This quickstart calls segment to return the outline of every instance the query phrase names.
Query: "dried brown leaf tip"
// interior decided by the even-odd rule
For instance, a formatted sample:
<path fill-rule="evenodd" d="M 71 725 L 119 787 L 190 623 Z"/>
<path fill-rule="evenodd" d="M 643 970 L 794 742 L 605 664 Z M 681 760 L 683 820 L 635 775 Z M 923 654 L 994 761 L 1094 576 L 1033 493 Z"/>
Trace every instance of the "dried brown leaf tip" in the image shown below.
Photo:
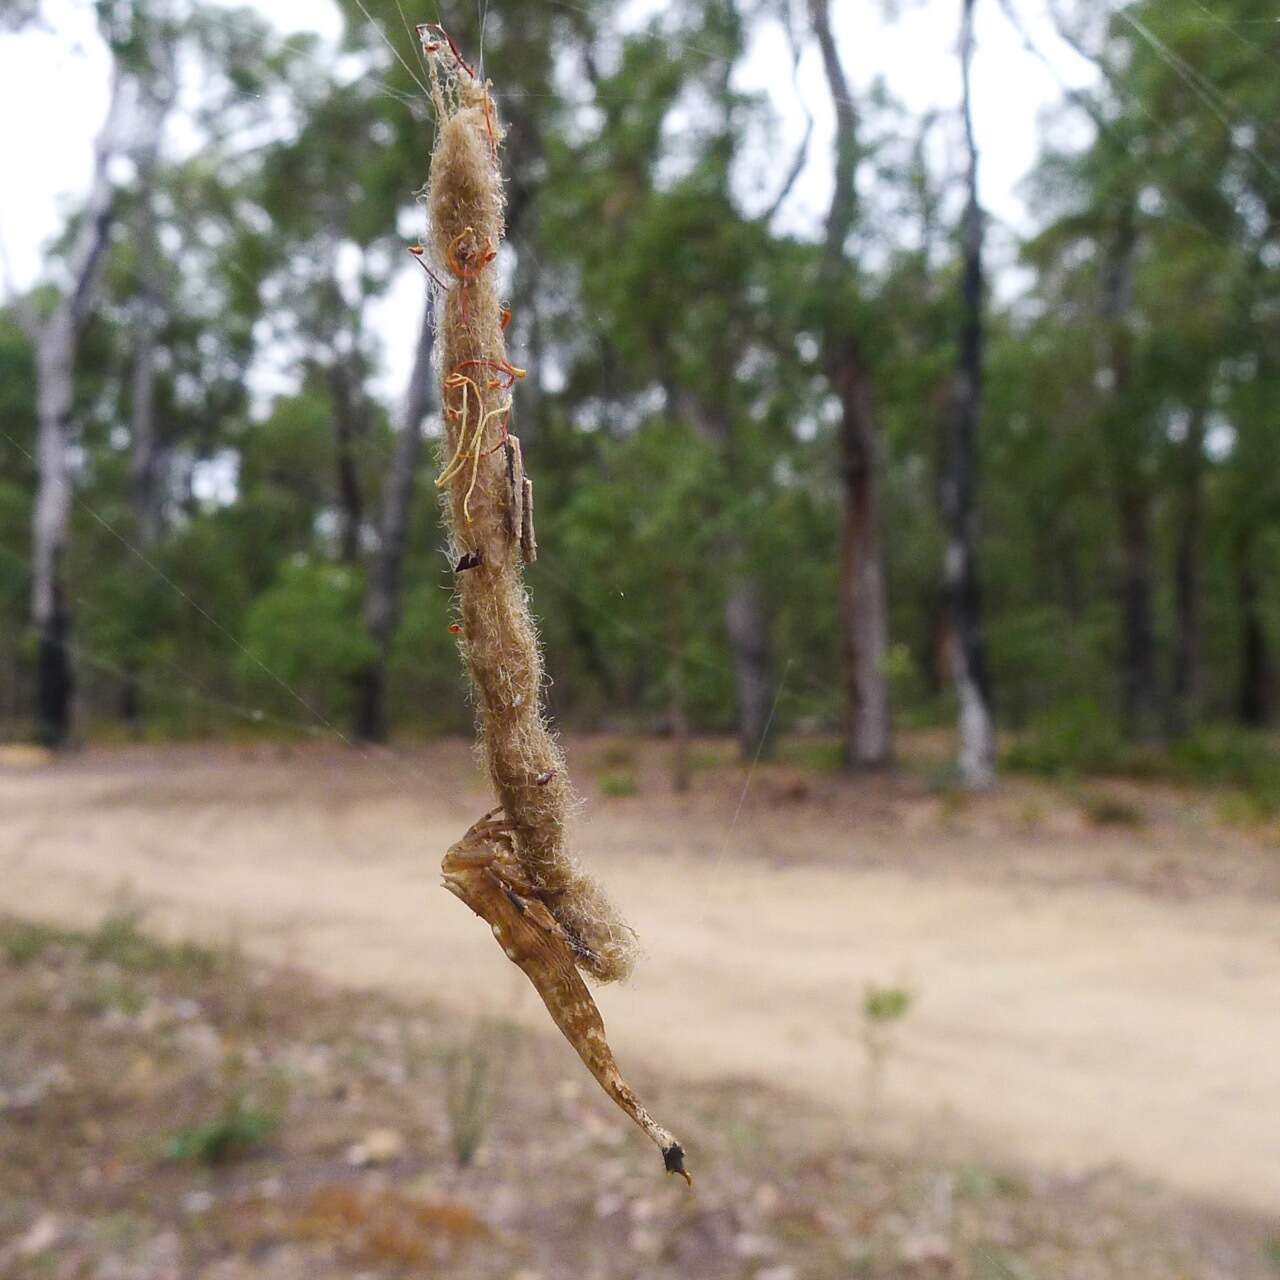
<path fill-rule="evenodd" d="M 606 1038 L 603 1019 L 577 968 L 576 953 L 566 933 L 548 909 L 544 891 L 530 880 L 517 853 L 518 834 L 513 824 L 497 808 L 481 818 L 447 851 L 441 866 L 444 886 L 489 924 L 494 937 L 506 955 L 529 978 L 554 1021 L 604 1090 L 661 1150 L 666 1171 L 678 1175 L 691 1185 L 683 1148 L 673 1135 L 656 1123 L 621 1076 Z"/>

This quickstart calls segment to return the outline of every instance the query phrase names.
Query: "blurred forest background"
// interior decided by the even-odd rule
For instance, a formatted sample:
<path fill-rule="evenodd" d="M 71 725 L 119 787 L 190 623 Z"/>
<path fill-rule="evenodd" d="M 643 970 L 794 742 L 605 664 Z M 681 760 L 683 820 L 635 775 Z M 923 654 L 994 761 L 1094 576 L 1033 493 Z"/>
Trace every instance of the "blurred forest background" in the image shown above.
<path fill-rule="evenodd" d="M 1035 225 L 1015 230 L 983 215 L 976 182 L 985 144 L 968 109 L 975 4 L 1041 51 L 1013 0 L 964 0 L 928 6 L 956 37 L 956 112 L 920 118 L 900 106 L 889 65 L 868 93 L 854 93 L 854 61 L 875 55 L 834 38 L 829 0 L 686 0 L 623 24 L 614 4 L 508 0 L 485 14 L 482 56 L 507 122 L 509 347 L 531 374 L 517 389 L 516 427 L 538 487 L 541 557 L 528 576 L 547 644 L 553 710 L 568 727 L 737 733 L 748 757 L 785 729 L 838 735 L 845 763 L 872 767 L 892 759 L 894 729 L 959 723 L 958 776 L 980 786 L 997 762 L 1043 769 L 1234 769 L 1280 806 L 1266 731 L 1274 702 L 1280 536 L 1280 168 L 1280 26 L 1262 0 L 1052 4 L 1059 35 L 1096 69 L 1089 89 L 1063 89 L 1026 188 Z M 384 397 L 370 376 L 381 355 L 369 319 L 420 232 L 432 123 L 412 37 L 394 2 L 344 0 L 345 53 L 323 57 L 317 36 L 280 33 L 257 13 L 177 0 L 99 0 L 95 11 L 115 67 L 88 197 L 49 243 L 44 284 L 8 291 L 0 327 L 0 721 L 11 739 L 309 731 L 361 739 L 467 728 L 434 480 L 438 426 L 428 278 L 422 315 L 396 339 L 416 354 L 408 387 Z M 831 206 L 806 235 L 779 219 L 812 142 L 783 147 L 768 102 L 733 87 L 749 41 L 767 27 L 781 85 L 815 47 L 836 120 Z M 3 40 L 18 41 L 42 21 L 38 0 L 6 0 Z M 444 19 L 464 52 L 481 49 L 480 16 L 464 5 Z M 21 175 L 8 175 L 6 202 L 23 200 Z M 292 376 L 260 377 L 266 353 Z"/>

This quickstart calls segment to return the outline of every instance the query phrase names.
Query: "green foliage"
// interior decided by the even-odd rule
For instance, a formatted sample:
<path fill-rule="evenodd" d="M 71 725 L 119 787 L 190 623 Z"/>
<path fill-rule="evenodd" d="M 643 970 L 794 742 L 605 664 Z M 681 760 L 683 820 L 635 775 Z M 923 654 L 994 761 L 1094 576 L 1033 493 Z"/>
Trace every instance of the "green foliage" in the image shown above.
<path fill-rule="evenodd" d="M 74 930 L 9 916 L 0 916 L 0 948 L 14 965 L 22 966 L 38 958 L 52 947 L 74 947 L 93 963 L 107 962 L 123 969 L 143 972 L 173 970 L 205 974 L 212 972 L 220 962 L 218 954 L 189 941 L 169 943 L 158 940 L 141 930 L 142 912 L 131 906 L 118 906 L 111 909 L 97 926 L 89 930 Z"/>
<path fill-rule="evenodd" d="M 959 258 L 946 179 L 931 161 L 937 120 L 915 118 L 890 97 L 895 74 L 855 101 L 863 168 L 848 272 L 833 280 L 812 227 L 756 216 L 785 171 L 767 101 L 740 92 L 736 72 L 766 14 L 709 0 L 663 7 L 625 30 L 610 6 L 511 2 L 500 19 L 460 10 L 448 20 L 463 49 L 479 49 L 513 120 L 502 154 L 509 174 L 511 351 L 532 373 L 516 390 L 515 421 L 537 489 L 541 556 L 528 578 L 548 647 L 551 708 L 567 726 L 646 732 L 686 719 L 695 733 L 733 730 L 738 692 L 724 618 L 728 583 L 748 575 L 767 604 L 761 648 L 788 670 L 778 727 L 836 735 L 847 703 L 840 608 L 841 458 L 820 336 L 829 320 L 857 335 L 882 436 L 879 467 L 892 642 L 886 670 L 898 727 L 931 727 L 954 720 L 939 588 L 938 433 L 955 363 Z M 402 17 L 390 0 L 344 1 L 346 62 L 335 70 L 308 34 L 281 39 L 252 14 L 116 8 L 107 31 L 122 68 L 151 85 L 171 53 L 186 74 L 197 145 L 163 158 L 150 192 L 125 175 L 102 291 L 77 356 L 73 427 L 77 492 L 67 564 L 79 703 L 89 732 L 109 736 L 348 730 L 360 683 L 382 656 L 364 624 L 367 568 L 381 537 L 395 399 L 378 382 L 377 310 L 405 270 L 431 131 L 417 85 L 385 49 L 365 10 L 398 42 Z M 1128 0 L 1116 17 L 1068 6 L 1062 14 L 1104 69 L 1085 97 L 1106 129 L 1080 131 L 1080 100 L 1065 103 L 1028 188 L 1034 225 L 1022 238 L 1019 292 L 989 280 L 980 445 L 980 561 L 986 638 L 999 725 L 1014 734 L 1008 766 L 1060 778 L 1129 770 L 1228 789 L 1222 804 L 1248 822 L 1280 813 L 1271 749 L 1218 728 L 1243 714 L 1245 684 L 1266 693 L 1265 660 L 1250 667 L 1248 635 L 1265 651 L 1280 633 L 1280 469 L 1276 468 L 1280 349 L 1268 320 L 1280 305 L 1267 138 L 1279 111 L 1272 28 L 1257 0 L 1226 0 L 1217 10 Z M 0 313 L 0 708 L 11 735 L 30 723 L 35 647 L 28 621 L 35 395 L 33 346 L 11 306 Z M 392 727 L 469 731 L 429 461 L 416 477 L 399 624 L 385 658 Z M 1127 508 L 1147 538 L 1156 720 L 1180 733 L 1168 753 L 1127 741 L 1120 716 L 1126 614 L 1120 602 Z M 159 540 L 142 548 L 132 481 L 133 368 L 145 266 L 163 283 L 154 392 L 161 462 Z M 1196 512 L 1201 656 L 1197 695 L 1173 698 L 1179 538 Z M 1123 314 L 1102 314 L 1121 227 L 1135 235 Z M 143 258 L 132 221 L 147 206 L 158 219 L 158 263 Z M 788 746 L 804 767 L 835 766 L 834 750 Z M 46 314 L 55 286 L 44 283 L 24 301 Z M 74 219 L 52 243 L 52 260 L 67 252 Z M 360 510 L 344 511 L 344 483 L 354 480 Z M 401 365 L 414 335 L 391 335 Z"/>
<path fill-rule="evenodd" d="M 901 1020 L 909 1011 L 914 1001 L 914 994 L 904 987 L 869 984 L 864 992 L 863 1007 L 863 1017 L 869 1023 L 880 1025 L 890 1024 Z"/>
<path fill-rule="evenodd" d="M 188 1126 L 176 1131 L 165 1144 L 164 1155 L 168 1160 L 195 1163 L 212 1166 L 229 1162 L 251 1153 L 262 1145 L 279 1126 L 278 1112 L 261 1107 L 245 1093 L 237 1093 L 228 1100 L 215 1117 L 203 1124 Z"/>
<path fill-rule="evenodd" d="M 776 755 L 781 762 L 792 764 L 808 770 L 831 773 L 844 767 L 844 751 L 842 742 L 826 739 L 816 739 L 804 737 L 795 737 L 782 741 Z"/>
<path fill-rule="evenodd" d="M 635 795 L 638 790 L 638 783 L 633 772 L 626 769 L 614 769 L 602 773 L 596 781 L 601 794 L 611 798 L 621 798 Z"/>
<path fill-rule="evenodd" d="M 51 947 L 65 944 L 76 936 L 65 930 L 22 918 L 6 916 L 0 918 L 0 947 L 12 965 L 22 967 L 39 958 Z"/>
<path fill-rule="evenodd" d="M 460 1168 L 469 1165 L 479 1148 L 497 1111 L 511 1062 L 517 1033 L 513 1025 L 502 1020 L 480 1019 L 475 1025 L 469 1042 L 446 1055 L 444 1062 L 446 1112 L 454 1157 Z"/>
<path fill-rule="evenodd" d="M 254 695 L 297 715 L 299 698 L 307 711 L 331 720 L 345 716 L 351 704 L 351 681 L 375 657 L 374 645 L 361 624 L 362 583 L 358 574 L 347 566 L 293 562 L 282 565 L 278 581 L 255 601 L 245 618 L 244 651 L 238 660 L 238 674 Z"/>
<path fill-rule="evenodd" d="M 145 971 L 171 969 L 209 973 L 218 963 L 217 954 L 186 940 L 175 943 L 166 943 L 141 930 L 143 914 L 139 909 L 126 906 L 111 910 L 97 927 L 83 936 L 83 945 L 86 957 L 91 961 L 109 961 L 123 968 Z"/>
<path fill-rule="evenodd" d="M 1280 752 L 1274 739 L 1268 735 L 1223 727 L 1202 730 L 1175 743 L 1169 754 L 1169 772 L 1174 778 L 1198 785 L 1209 785 L 1236 789 L 1247 802 L 1252 815 L 1260 821 L 1280 816 Z"/>
<path fill-rule="evenodd" d="M 114 1010 L 127 1016 L 135 1016 L 143 1010 L 147 1003 L 146 993 L 134 983 L 126 979 L 114 977 L 106 977 L 95 982 L 87 989 L 81 992 L 76 1002 L 76 1007 L 95 1014 Z"/>
<path fill-rule="evenodd" d="M 1080 698 L 1037 714 L 1028 729 L 1005 754 L 1003 764 L 1010 769 L 1063 778 L 1079 775 L 1112 773 L 1118 771 L 1129 757 L 1117 720 L 1091 698 Z"/>

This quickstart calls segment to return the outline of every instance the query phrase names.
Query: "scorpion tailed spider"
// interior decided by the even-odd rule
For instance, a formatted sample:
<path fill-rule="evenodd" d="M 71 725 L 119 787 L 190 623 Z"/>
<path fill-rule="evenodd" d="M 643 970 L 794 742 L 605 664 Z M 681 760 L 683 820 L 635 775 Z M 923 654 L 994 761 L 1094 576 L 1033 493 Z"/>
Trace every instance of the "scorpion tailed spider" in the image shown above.
<path fill-rule="evenodd" d="M 444 885 L 488 924 L 507 957 L 527 975 L 554 1021 L 607 1094 L 660 1148 L 667 1173 L 676 1173 L 692 1186 L 692 1180 L 684 1166 L 684 1150 L 674 1136 L 656 1123 L 621 1077 L 606 1038 L 602 1017 L 577 968 L 570 940 L 545 905 L 539 888 L 531 883 L 517 856 L 514 829 L 498 807 L 483 816 L 445 854 L 441 867 Z"/>

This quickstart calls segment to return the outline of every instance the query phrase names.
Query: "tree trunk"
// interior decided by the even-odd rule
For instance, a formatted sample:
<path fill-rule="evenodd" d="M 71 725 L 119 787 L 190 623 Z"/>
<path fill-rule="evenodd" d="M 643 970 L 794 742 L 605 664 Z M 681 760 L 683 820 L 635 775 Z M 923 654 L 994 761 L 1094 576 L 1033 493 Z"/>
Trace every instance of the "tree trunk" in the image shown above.
<path fill-rule="evenodd" d="M 725 610 L 725 622 L 732 656 L 738 699 L 738 730 L 741 755 L 747 760 L 767 756 L 772 750 L 770 714 L 773 694 L 771 683 L 772 660 L 767 609 L 758 581 L 752 575 L 737 575 L 730 581 Z"/>
<path fill-rule="evenodd" d="M 1123 647 L 1122 692 L 1126 720 L 1131 735 L 1140 740 L 1149 740 L 1156 736 L 1158 729 L 1157 683 L 1154 656 L 1154 635 L 1152 593 L 1152 556 L 1149 496 L 1141 484 L 1130 484 L 1123 487 L 1120 494 Z"/>
<path fill-rule="evenodd" d="M 757 576 L 742 565 L 746 541 L 733 529 L 717 539 L 716 556 L 726 567 L 727 590 L 724 616 L 725 628 L 734 673 L 739 743 L 744 759 L 768 758 L 774 749 L 769 714 L 772 702 L 772 660 L 769 611 Z M 674 412 L 685 413 L 701 435 L 719 449 L 730 473 L 736 472 L 733 426 L 723 400 L 708 401 L 678 388 L 669 387 L 666 394 Z"/>
<path fill-rule="evenodd" d="M 1137 247 L 1132 204 L 1126 201 L 1120 208 L 1103 278 L 1103 314 L 1110 385 L 1110 407 L 1104 425 L 1112 450 L 1121 546 L 1121 687 L 1123 711 L 1128 733 L 1139 740 L 1149 740 L 1158 734 L 1158 691 L 1154 644 L 1150 492 L 1142 473 L 1142 443 L 1132 400 L 1132 337 L 1130 323 L 1133 266 Z"/>
<path fill-rule="evenodd" d="M 421 451 L 422 424 L 430 404 L 433 378 L 432 365 L 435 332 L 433 308 L 429 300 L 425 307 L 404 404 L 403 417 L 384 484 L 379 543 L 369 559 L 364 613 L 367 628 L 375 648 L 375 658 L 357 677 L 354 735 L 365 741 L 384 741 L 388 734 L 386 707 L 386 674 L 391 644 L 400 619 L 402 596 L 402 569 L 411 513 L 416 471 Z"/>
<path fill-rule="evenodd" d="M 834 300 L 825 319 L 822 349 L 825 374 L 841 403 L 840 468 L 845 508 L 842 530 L 839 606 L 847 693 L 844 733 L 846 763 L 853 767 L 878 767 L 888 762 L 891 750 L 891 724 L 885 663 L 888 647 L 887 594 L 879 532 L 878 469 L 879 428 L 875 418 L 870 375 L 849 313 L 854 285 L 844 248 L 857 216 L 856 174 L 860 156 L 853 100 L 830 26 L 829 0 L 810 0 L 811 16 L 836 117 L 834 190 L 826 224 L 823 276 Z"/>
<path fill-rule="evenodd" d="M 689 752 L 689 730 L 685 670 L 686 653 L 684 613 L 687 590 L 683 575 L 678 569 L 672 576 L 672 596 L 668 613 L 668 692 L 669 724 L 672 743 L 672 786 L 676 793 L 688 792 L 691 782 L 691 772 Z"/>
<path fill-rule="evenodd" d="M 1198 408 L 1192 412 L 1182 449 L 1180 517 L 1174 560 L 1175 627 L 1171 689 L 1172 730 L 1176 733 L 1186 732 L 1195 724 L 1201 693 L 1201 641 L 1200 636 L 1202 601 L 1200 556 L 1203 519 L 1203 481 L 1204 413 Z"/>
<path fill-rule="evenodd" d="M 847 334 L 841 351 L 830 362 L 829 375 L 842 405 L 840 432 L 840 474 L 845 498 L 842 530 L 839 607 L 842 624 L 842 656 L 847 689 L 844 729 L 846 763 L 859 768 L 875 768 L 888 762 L 891 746 L 891 724 L 885 671 L 888 645 L 887 597 L 879 535 L 877 428 L 873 413 L 868 379 L 857 340 Z"/>
<path fill-rule="evenodd" d="M 74 367 L 80 331 L 88 317 L 101 274 L 116 202 L 108 172 L 125 112 L 126 81 L 116 73 L 107 118 L 95 142 L 94 171 L 86 208 L 66 260 L 71 283 L 46 319 L 31 324 L 35 351 L 37 422 L 36 459 L 38 474 L 32 521 L 32 623 L 37 639 L 35 733 L 38 741 L 53 748 L 65 747 L 71 735 L 74 680 L 70 651 L 71 617 L 63 578 L 69 528 L 71 492 L 68 446 L 74 387 Z"/>
<path fill-rule="evenodd" d="M 132 358 L 129 480 L 134 536 L 139 549 L 149 554 L 159 540 L 162 520 L 159 475 L 160 452 L 155 417 L 155 365 L 159 331 L 165 307 L 165 285 L 154 203 L 154 189 L 163 120 L 172 98 L 154 99 L 155 117 L 149 120 L 146 147 L 137 157 L 137 216 L 135 226 L 137 292 L 134 313 Z M 127 657 L 119 712 L 136 737 L 142 731 L 143 703 L 136 653 Z"/>
<path fill-rule="evenodd" d="M 36 352 L 37 388 L 37 486 L 33 510 L 32 620 L 37 639 L 35 733 L 38 743 L 57 749 L 66 745 L 71 733 L 74 680 L 69 648 L 71 620 L 65 599 L 64 575 L 71 497 L 67 438 L 72 400 L 73 366 L 76 340 L 69 310 L 60 303 L 39 334 Z"/>
<path fill-rule="evenodd" d="M 159 276 L 158 247 L 150 190 L 141 191 L 142 206 L 136 230 L 139 260 L 131 383 L 131 401 L 130 497 L 136 541 L 144 549 L 154 546 L 159 539 L 160 521 L 158 474 L 159 451 L 154 411 L 155 361 L 158 328 L 163 300 L 163 284 Z"/>
<path fill-rule="evenodd" d="M 963 113 L 968 154 L 967 199 L 963 222 L 962 316 L 958 362 L 953 385 L 948 421 L 945 469 L 941 487 L 941 503 L 948 531 L 943 574 L 950 633 L 950 657 L 958 704 L 959 766 L 962 781 L 969 788 L 988 787 L 994 779 L 995 755 L 988 672 L 981 623 L 981 598 L 977 566 L 977 511 L 976 504 L 977 442 L 983 374 L 983 215 L 979 204 L 977 181 L 978 158 L 971 116 L 971 71 L 974 0 L 963 0 L 961 51 L 963 82 Z"/>
<path fill-rule="evenodd" d="M 363 433 L 365 408 L 358 359 L 353 355 L 349 364 L 342 356 L 337 356 L 330 367 L 329 380 L 333 407 L 336 474 L 339 522 L 338 527 L 339 558 L 345 565 L 356 565 L 360 557 L 360 537 L 363 521 L 363 502 L 355 453 L 355 440 Z"/>
<path fill-rule="evenodd" d="M 1261 606 L 1259 583 L 1250 548 L 1245 548 L 1239 556 L 1237 571 L 1237 589 L 1241 619 L 1241 663 L 1238 702 L 1240 722 L 1251 727 L 1264 727 L 1270 720 L 1270 661 Z"/>

